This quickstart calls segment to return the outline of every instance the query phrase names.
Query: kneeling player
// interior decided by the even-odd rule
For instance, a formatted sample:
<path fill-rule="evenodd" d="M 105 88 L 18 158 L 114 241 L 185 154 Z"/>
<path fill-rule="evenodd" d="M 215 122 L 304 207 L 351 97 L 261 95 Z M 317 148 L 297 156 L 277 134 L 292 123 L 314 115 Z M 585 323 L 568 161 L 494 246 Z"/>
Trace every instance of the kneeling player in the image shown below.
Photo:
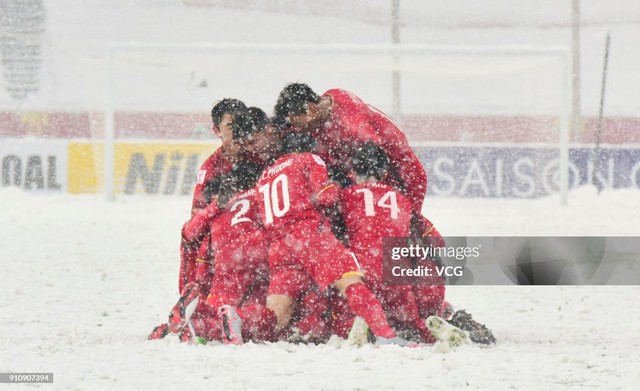
<path fill-rule="evenodd" d="M 316 285 L 322 290 L 333 284 L 345 298 L 351 310 L 366 321 L 376 338 L 376 343 L 405 345 L 409 342 L 399 338 L 389 325 L 379 302 L 373 294 L 362 282 L 362 274 L 358 269 L 354 256 L 334 236 L 326 219 L 317 209 L 335 204 L 339 195 L 338 187 L 329 182 L 326 166 L 320 157 L 312 154 L 313 140 L 308 134 L 294 133 L 284 137 L 282 144 L 282 156 L 262 173 L 257 188 L 262 200 L 260 204 L 263 223 L 271 239 L 269 250 L 269 265 L 271 276 L 267 306 L 275 312 L 277 319 L 277 329 L 283 329 L 289 325 L 298 299 L 302 293 Z"/>
<path fill-rule="evenodd" d="M 382 181 L 387 172 L 388 161 L 382 149 L 372 143 L 366 143 L 356 151 L 352 159 L 352 166 L 355 173 L 356 184 L 343 190 L 341 197 L 341 204 L 352 251 L 362 260 L 361 264 L 366 273 L 366 282 L 382 302 L 390 322 L 397 328 L 404 330 L 412 328 L 417 331 L 422 342 L 433 343 L 435 339 L 431 332 L 440 333 L 439 337 L 447 338 L 450 344 L 460 344 L 463 337 L 437 316 L 442 315 L 442 307 L 444 300 L 444 277 L 436 278 L 423 284 L 409 285 L 387 285 L 382 281 L 383 265 L 382 237 L 407 237 L 411 234 L 412 214 L 410 201 L 398 191 Z M 495 340 L 490 330 L 475 321 L 465 311 L 457 311 L 447 323 L 469 332 L 471 340 L 478 343 L 493 343 Z M 443 246 L 444 242 L 437 232 L 432 238 L 439 238 L 434 242 L 427 241 L 423 245 Z M 428 264 L 435 262 L 427 259 Z"/>
<path fill-rule="evenodd" d="M 375 144 L 368 142 L 356 151 L 352 159 L 352 165 L 355 176 L 355 184 L 342 190 L 340 203 L 345 221 L 351 250 L 355 253 L 365 274 L 365 282 L 382 303 L 390 323 L 398 330 L 417 332 L 421 342 L 432 343 L 436 341 L 426 325 L 426 316 L 420 316 L 413 287 L 409 285 L 387 285 L 382 281 L 383 269 L 383 250 L 382 241 L 384 237 L 409 237 L 412 214 L 412 205 L 407 197 L 383 181 L 390 165 L 383 150 Z M 442 299 L 436 295 L 423 299 L 435 301 L 428 306 L 438 309 Z M 440 285 L 445 281 L 441 279 L 433 285 Z"/>
<path fill-rule="evenodd" d="M 250 309 L 260 313 L 260 305 L 264 306 L 266 292 L 268 285 L 268 274 L 266 246 L 262 231 L 255 216 L 255 206 L 251 206 L 252 191 L 242 191 L 252 187 L 259 172 L 258 166 L 246 162 L 236 165 L 229 174 L 217 177 L 211 188 L 211 199 L 208 207 L 212 216 L 205 230 L 210 233 L 210 240 L 202 244 L 198 257 L 198 266 L 195 275 L 195 281 L 186 285 L 179 300 L 172 310 L 169 319 L 168 325 L 171 332 L 180 333 L 181 341 L 192 342 L 196 335 L 207 340 L 219 340 L 224 337 L 217 316 L 217 309 L 224 305 L 240 306 L 254 304 L 258 307 Z M 267 331 L 263 334 L 257 326 L 251 336 L 257 340 L 271 339 Z M 211 292 L 206 301 L 200 287 L 211 285 Z"/>

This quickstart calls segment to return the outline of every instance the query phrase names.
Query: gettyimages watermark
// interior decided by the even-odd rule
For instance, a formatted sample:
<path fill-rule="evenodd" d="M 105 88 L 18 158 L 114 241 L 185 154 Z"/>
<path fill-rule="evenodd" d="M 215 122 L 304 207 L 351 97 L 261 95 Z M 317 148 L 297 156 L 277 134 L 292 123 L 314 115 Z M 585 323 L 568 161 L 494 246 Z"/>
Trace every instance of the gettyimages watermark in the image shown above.
<path fill-rule="evenodd" d="M 390 285 L 607 285 L 640 285 L 640 237 L 446 237 L 444 246 L 436 247 L 404 237 L 384 237 L 383 242 L 383 283 Z"/>

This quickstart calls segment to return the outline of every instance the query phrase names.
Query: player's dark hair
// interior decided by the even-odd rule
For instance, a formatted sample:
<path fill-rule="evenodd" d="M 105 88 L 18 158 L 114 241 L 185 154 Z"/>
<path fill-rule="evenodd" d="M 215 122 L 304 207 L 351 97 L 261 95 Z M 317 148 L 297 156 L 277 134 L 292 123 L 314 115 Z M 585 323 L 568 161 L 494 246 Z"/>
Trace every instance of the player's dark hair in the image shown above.
<path fill-rule="evenodd" d="M 221 176 L 222 180 L 220 186 L 218 194 L 218 205 L 222 206 L 226 205 L 229 200 L 232 196 L 238 192 L 237 187 L 238 187 L 237 182 L 238 182 L 237 177 L 231 173 L 230 173 L 225 175 Z"/>
<path fill-rule="evenodd" d="M 270 122 L 270 119 L 266 113 L 261 109 L 257 107 L 253 106 L 248 109 L 254 127 L 259 131 L 263 130 Z"/>
<path fill-rule="evenodd" d="M 309 102 L 314 103 L 319 103 L 320 99 L 319 95 L 314 92 L 306 83 L 290 83 L 285 86 L 279 95 L 274 110 L 275 116 L 282 119 L 286 119 L 290 115 L 295 115 L 307 112 L 307 106 Z"/>
<path fill-rule="evenodd" d="M 235 113 L 234 120 L 232 124 L 232 136 L 235 141 L 263 131 L 270 122 L 270 120 L 266 113 L 261 109 L 257 107 L 251 107 L 246 110 L 240 110 Z"/>
<path fill-rule="evenodd" d="M 270 119 L 270 122 L 273 126 L 275 130 L 281 132 L 290 130 L 292 127 L 292 125 L 286 118 L 282 117 L 275 116 Z"/>
<path fill-rule="evenodd" d="M 226 175 L 222 176 L 222 180 L 220 186 L 218 194 L 219 205 L 225 205 L 235 194 L 248 189 L 253 186 L 262 170 L 257 164 L 247 161 L 243 161 L 234 165 L 231 171 Z"/>
<path fill-rule="evenodd" d="M 211 180 L 206 182 L 203 187 L 203 195 L 205 200 L 207 204 L 210 204 L 213 196 L 217 195 L 219 193 L 221 184 L 223 180 L 223 175 L 218 175 Z"/>
<path fill-rule="evenodd" d="M 356 174 L 363 177 L 373 177 L 380 181 L 384 177 L 389 167 L 389 161 L 387 156 L 382 148 L 370 141 L 369 141 L 356 150 L 352 157 L 352 165 Z"/>
<path fill-rule="evenodd" d="M 337 167 L 333 166 L 334 167 L 328 167 L 328 174 L 330 179 L 334 182 L 339 184 L 343 188 L 349 187 L 353 184 L 351 179 L 349 177 L 346 172 L 341 169 Z"/>
<path fill-rule="evenodd" d="M 252 162 L 248 161 L 242 161 L 233 167 L 231 174 L 237 178 L 237 192 L 243 191 L 249 189 L 254 185 L 258 178 L 262 170 L 260 166 Z"/>
<path fill-rule="evenodd" d="M 280 150 L 281 154 L 295 153 L 312 152 L 315 147 L 315 140 L 312 136 L 307 133 L 299 132 L 294 132 L 286 135 L 282 138 L 281 142 L 281 146 Z"/>
<path fill-rule="evenodd" d="M 230 98 L 226 98 L 217 102 L 213 107 L 211 111 L 212 122 L 215 127 L 218 127 L 225 113 L 236 114 L 238 111 L 247 110 L 247 106 L 241 101 L 237 99 Z"/>

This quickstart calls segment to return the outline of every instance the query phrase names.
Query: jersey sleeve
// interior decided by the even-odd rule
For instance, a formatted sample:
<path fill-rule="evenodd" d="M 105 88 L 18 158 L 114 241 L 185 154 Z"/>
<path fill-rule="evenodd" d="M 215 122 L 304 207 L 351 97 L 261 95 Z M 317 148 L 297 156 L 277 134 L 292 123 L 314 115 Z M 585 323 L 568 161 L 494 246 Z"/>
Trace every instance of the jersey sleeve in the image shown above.
<path fill-rule="evenodd" d="M 417 211 L 421 210 L 427 187 L 427 178 L 426 171 L 410 146 L 401 129 L 395 125 L 389 117 L 377 109 L 367 104 L 351 93 L 341 90 L 330 90 L 326 93 L 333 96 L 337 119 L 344 125 L 343 132 L 340 136 L 340 142 L 349 141 L 356 147 L 370 141 L 384 149 L 400 181 L 405 194 L 411 201 L 413 206 Z"/>
<path fill-rule="evenodd" d="M 328 172 L 324 161 L 319 156 L 309 153 L 308 158 L 309 161 L 307 174 L 308 176 L 308 182 L 316 204 L 321 206 L 328 207 L 335 205 L 339 197 L 339 186 L 329 180 Z"/>
<path fill-rule="evenodd" d="M 193 215 L 191 219 L 183 225 L 182 232 L 182 237 L 186 242 L 191 242 L 201 237 L 206 233 L 206 229 L 213 218 L 221 211 L 214 200 L 213 202 Z"/>
<path fill-rule="evenodd" d="M 225 173 L 231 170 L 231 163 L 224 157 L 222 148 L 218 148 L 202 165 L 197 174 L 192 203 L 192 216 L 200 209 L 207 207 L 207 201 L 204 195 L 204 188 L 206 183 L 212 180 L 217 176 Z"/>
<path fill-rule="evenodd" d="M 340 133 L 339 138 L 336 142 L 343 142 L 346 140 L 355 145 L 361 145 L 368 141 L 370 141 L 378 145 L 382 145 L 382 141 L 375 126 L 370 120 L 370 106 L 363 102 L 361 99 L 347 91 L 335 89 L 327 92 L 333 99 L 334 120 L 340 123 L 342 131 Z"/>
<path fill-rule="evenodd" d="M 444 247 L 445 243 L 444 239 L 440 233 L 429 219 L 424 216 L 419 212 L 414 212 L 412 218 L 411 225 L 411 229 L 412 233 L 422 240 L 426 245 L 431 245 L 435 247 Z"/>
<path fill-rule="evenodd" d="M 421 211 L 427 188 L 427 175 L 425 169 L 413 150 L 408 144 L 405 137 L 400 132 L 399 137 L 389 137 L 382 146 L 385 151 L 399 178 L 405 194 L 412 204 L 414 209 L 419 213 Z M 390 126 L 396 127 L 392 122 Z"/>

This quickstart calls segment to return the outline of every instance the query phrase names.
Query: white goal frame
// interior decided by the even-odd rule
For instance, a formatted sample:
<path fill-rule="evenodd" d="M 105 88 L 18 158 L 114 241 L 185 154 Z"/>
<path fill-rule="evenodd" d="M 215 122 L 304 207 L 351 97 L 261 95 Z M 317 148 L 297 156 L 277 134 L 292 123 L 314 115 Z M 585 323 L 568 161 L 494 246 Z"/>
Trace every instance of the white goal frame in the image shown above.
<path fill-rule="evenodd" d="M 559 106 L 560 136 L 559 144 L 560 154 L 559 168 L 561 201 L 563 205 L 567 204 L 569 185 L 570 112 L 573 101 L 578 98 L 572 95 L 571 54 L 570 48 L 557 46 L 541 47 L 526 45 L 478 46 L 455 46 L 408 44 L 270 44 L 204 43 L 156 43 L 134 42 L 109 42 L 106 46 L 106 96 L 104 150 L 104 192 L 108 200 L 115 200 L 114 179 L 115 156 L 114 149 L 115 140 L 114 133 L 114 101 L 112 81 L 112 75 L 114 67 L 114 53 L 132 51 L 142 52 L 146 50 L 153 51 L 179 52 L 244 53 L 329 53 L 333 54 L 342 53 L 346 55 L 355 54 L 374 54 L 399 58 L 407 54 L 440 54 L 465 56 L 480 55 L 502 55 L 517 56 L 544 55 L 559 59 L 562 83 Z M 394 85 L 393 96 L 399 96 L 398 86 Z"/>

